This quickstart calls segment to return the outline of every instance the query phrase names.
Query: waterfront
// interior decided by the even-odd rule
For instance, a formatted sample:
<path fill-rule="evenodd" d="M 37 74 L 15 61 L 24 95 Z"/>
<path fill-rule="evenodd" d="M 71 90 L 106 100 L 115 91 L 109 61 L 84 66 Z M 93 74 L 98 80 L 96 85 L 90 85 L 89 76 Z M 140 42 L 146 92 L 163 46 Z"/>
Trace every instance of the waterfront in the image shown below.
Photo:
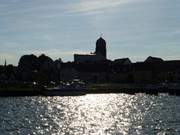
<path fill-rule="evenodd" d="M 152 135 L 156 134 L 160 135 L 169 134 L 180 134 L 180 107 L 179 103 L 180 101 L 180 97 L 164 95 L 156 96 L 141 94 L 132 95 L 124 94 L 92 94 L 94 95 L 59 97 L 18 97 L 0 98 L 0 133 L 4 135 L 14 135 L 18 134 L 27 135 L 31 135 L 35 134 L 39 135 L 43 134 L 62 135 L 79 135 L 84 134 L 91 135 L 108 135 L 141 134 L 148 134 Z"/>

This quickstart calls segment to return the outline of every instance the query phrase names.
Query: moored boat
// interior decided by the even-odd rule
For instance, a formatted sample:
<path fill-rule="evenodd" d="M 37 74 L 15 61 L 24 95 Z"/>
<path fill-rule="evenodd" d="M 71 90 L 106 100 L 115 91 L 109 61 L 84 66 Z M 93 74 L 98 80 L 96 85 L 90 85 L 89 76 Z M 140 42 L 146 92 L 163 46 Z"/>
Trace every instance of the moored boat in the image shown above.
<path fill-rule="evenodd" d="M 45 89 L 47 90 L 43 91 L 43 95 L 48 96 L 72 96 L 85 95 L 87 90 L 86 87 L 85 83 L 84 83 L 80 81 L 74 81 L 70 83 L 62 83 L 62 82 L 57 86 L 53 88 Z"/>

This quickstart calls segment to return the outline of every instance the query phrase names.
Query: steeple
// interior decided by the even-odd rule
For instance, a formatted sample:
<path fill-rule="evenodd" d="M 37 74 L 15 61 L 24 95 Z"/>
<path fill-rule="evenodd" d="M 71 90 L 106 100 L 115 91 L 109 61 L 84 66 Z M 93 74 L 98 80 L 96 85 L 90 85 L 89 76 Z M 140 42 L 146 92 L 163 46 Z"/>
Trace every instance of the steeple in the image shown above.
<path fill-rule="evenodd" d="M 5 60 L 4 67 L 6 67 L 7 63 L 6 62 L 6 58 Z"/>

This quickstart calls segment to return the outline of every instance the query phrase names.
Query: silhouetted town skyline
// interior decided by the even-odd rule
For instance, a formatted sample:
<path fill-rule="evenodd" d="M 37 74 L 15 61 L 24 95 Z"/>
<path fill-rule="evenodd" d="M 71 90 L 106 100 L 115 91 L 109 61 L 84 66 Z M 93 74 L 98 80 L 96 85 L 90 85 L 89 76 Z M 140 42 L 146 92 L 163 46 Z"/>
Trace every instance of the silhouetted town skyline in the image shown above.
<path fill-rule="evenodd" d="M 121 58 L 117 58 L 113 60 L 109 59 L 107 56 L 108 51 L 106 46 L 106 42 L 104 38 L 103 39 L 102 34 L 97 40 L 95 46 L 95 51 L 93 52 L 88 53 L 90 54 L 86 53 L 74 53 L 74 60 L 72 61 L 67 61 L 64 63 L 69 62 L 92 62 L 109 60 L 110 61 L 127 60 L 132 63 L 142 62 L 144 61 L 137 61 L 133 62 L 126 56 Z M 160 59 L 163 60 L 163 58 L 161 58 L 154 56 L 148 56 L 145 60 L 146 62 L 146 59 L 151 59 L 149 58 L 160 60 Z M 12 63 L 8 63 L 7 59 L 4 60 L 4 65 L 13 65 Z M 43 55 L 47 55 L 44 53 L 40 54 L 39 56 Z M 57 58 L 60 59 L 63 61 L 63 59 L 61 58 Z M 165 60 L 167 61 L 171 61 L 172 60 Z M 177 61 L 178 60 L 174 60 L 172 61 Z M 34 55 L 33 52 L 32 55 Z M 30 53 L 29 55 L 31 55 Z M 73 56 L 73 53 L 72 54 Z"/>
<path fill-rule="evenodd" d="M 46 83 L 52 81 L 56 82 L 61 80 L 65 81 L 69 81 L 77 78 L 88 82 L 101 83 L 149 83 L 172 82 L 180 82 L 180 60 L 165 61 L 161 58 L 149 56 L 145 61 L 141 62 L 132 63 L 129 58 L 121 58 L 113 60 L 109 60 L 107 57 L 108 50 L 106 48 L 106 42 L 101 36 L 96 42 L 95 52 L 88 54 L 84 55 L 80 54 L 74 54 L 74 62 L 63 62 L 62 59 L 53 60 L 49 57 L 43 54 L 38 57 L 32 54 L 30 55 L 23 55 L 20 59 L 17 66 L 7 65 L 6 60 L 4 66 L 0 66 L 0 80 L 3 81 L 8 80 L 21 81 L 25 81 Z"/>

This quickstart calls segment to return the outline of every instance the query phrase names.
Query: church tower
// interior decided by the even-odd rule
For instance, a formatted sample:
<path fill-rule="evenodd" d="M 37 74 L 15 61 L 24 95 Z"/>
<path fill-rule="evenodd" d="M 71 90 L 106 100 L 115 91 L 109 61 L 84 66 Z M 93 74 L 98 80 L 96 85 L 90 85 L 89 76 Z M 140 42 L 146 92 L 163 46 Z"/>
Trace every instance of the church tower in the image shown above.
<path fill-rule="evenodd" d="M 105 60 L 107 56 L 106 47 L 106 42 L 101 36 L 96 42 L 96 47 L 95 54 L 102 54 L 100 55 L 104 56 Z"/>

